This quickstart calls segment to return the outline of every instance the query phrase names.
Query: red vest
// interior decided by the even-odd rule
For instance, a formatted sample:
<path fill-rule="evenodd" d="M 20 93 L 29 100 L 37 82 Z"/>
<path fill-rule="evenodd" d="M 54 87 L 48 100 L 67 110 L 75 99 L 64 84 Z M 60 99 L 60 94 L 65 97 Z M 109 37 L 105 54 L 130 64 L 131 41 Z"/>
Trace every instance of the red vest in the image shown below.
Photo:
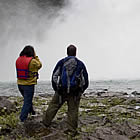
<path fill-rule="evenodd" d="M 17 74 L 17 78 L 21 79 L 25 79 L 29 78 L 29 64 L 33 57 L 20 56 L 20 58 L 19 56 L 17 60 L 16 61 L 16 66 Z"/>

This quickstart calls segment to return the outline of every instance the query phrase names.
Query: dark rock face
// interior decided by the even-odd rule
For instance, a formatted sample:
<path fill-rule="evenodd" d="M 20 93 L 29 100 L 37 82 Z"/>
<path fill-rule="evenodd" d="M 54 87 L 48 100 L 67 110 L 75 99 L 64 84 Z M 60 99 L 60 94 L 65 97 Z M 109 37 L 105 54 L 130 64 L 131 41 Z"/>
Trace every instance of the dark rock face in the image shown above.
<path fill-rule="evenodd" d="M 97 129 L 94 135 L 94 137 L 98 138 L 96 139 L 110 140 L 129 140 L 126 136 L 122 135 L 116 133 L 115 131 L 111 130 L 111 128 L 101 128 Z"/>
<path fill-rule="evenodd" d="M 8 100 L 7 97 L 0 97 L 0 115 L 2 115 L 6 113 L 9 114 L 12 112 L 15 112 L 16 110 L 16 105 Z"/>
<path fill-rule="evenodd" d="M 140 139 L 140 110 L 135 108 L 137 105 L 140 106 L 140 99 L 135 97 L 126 97 L 125 95 L 121 95 L 116 93 L 110 93 L 109 96 L 98 96 L 96 95 L 91 97 L 87 96 L 82 96 L 80 104 L 79 112 L 78 133 L 75 137 L 71 137 L 70 135 L 65 133 L 65 131 L 67 128 L 67 118 L 65 104 L 64 108 L 60 109 L 49 127 L 44 126 L 42 122 L 43 109 L 45 105 L 47 109 L 47 103 L 51 100 L 50 96 L 46 97 L 47 96 L 38 96 L 34 98 L 34 105 L 37 115 L 35 116 L 30 116 L 24 124 L 19 123 L 13 128 L 6 125 L 7 127 L 3 129 L 3 133 L 0 129 L 0 139 L 3 134 L 5 139 L 17 139 L 19 136 L 26 139 L 30 139 L 37 140 L 35 139 L 44 140 L 69 140 L 67 139 L 85 140 L 136 140 Z M 0 101 L 6 101 L 10 104 L 8 98 L 4 97 L 0 97 Z M 18 98 L 19 102 L 18 101 L 17 105 L 23 104 L 21 102 L 22 98 Z M 2 127 L 1 123 L 0 127 Z M 14 100 L 13 98 L 10 99 Z"/>
<path fill-rule="evenodd" d="M 131 94 L 136 95 L 134 96 L 139 95 L 140 95 L 140 93 L 136 91 L 133 91 Z"/>

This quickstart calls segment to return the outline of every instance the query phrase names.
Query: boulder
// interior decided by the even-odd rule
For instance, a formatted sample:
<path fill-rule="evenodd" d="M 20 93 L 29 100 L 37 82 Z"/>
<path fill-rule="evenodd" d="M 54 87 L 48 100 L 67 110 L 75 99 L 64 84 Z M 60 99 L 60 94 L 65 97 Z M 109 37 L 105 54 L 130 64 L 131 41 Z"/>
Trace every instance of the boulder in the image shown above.
<path fill-rule="evenodd" d="M 0 115 L 2 115 L 6 113 L 9 114 L 12 112 L 15 112 L 16 110 L 16 105 L 8 100 L 8 98 L 3 96 L 0 96 Z"/>
<path fill-rule="evenodd" d="M 140 93 L 136 91 L 134 91 L 130 94 L 137 96 L 138 95 L 140 95 Z"/>

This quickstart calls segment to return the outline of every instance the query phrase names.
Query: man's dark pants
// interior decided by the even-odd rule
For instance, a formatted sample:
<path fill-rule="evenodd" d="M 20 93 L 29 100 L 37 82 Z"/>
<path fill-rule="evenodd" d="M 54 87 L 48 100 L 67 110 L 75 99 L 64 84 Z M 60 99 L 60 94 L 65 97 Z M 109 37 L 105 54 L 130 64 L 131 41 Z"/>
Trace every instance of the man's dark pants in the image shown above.
<path fill-rule="evenodd" d="M 60 108 L 65 102 L 66 101 L 68 106 L 67 123 L 68 129 L 73 132 L 75 132 L 78 126 L 78 116 L 79 106 L 81 93 L 80 95 L 80 92 L 78 96 L 76 96 L 69 94 L 65 94 L 60 96 L 57 92 L 56 92 L 52 99 L 52 101 L 51 101 L 47 110 L 43 117 L 43 123 L 47 126 L 48 126 L 52 123 L 51 122 L 55 116 L 57 112 Z"/>

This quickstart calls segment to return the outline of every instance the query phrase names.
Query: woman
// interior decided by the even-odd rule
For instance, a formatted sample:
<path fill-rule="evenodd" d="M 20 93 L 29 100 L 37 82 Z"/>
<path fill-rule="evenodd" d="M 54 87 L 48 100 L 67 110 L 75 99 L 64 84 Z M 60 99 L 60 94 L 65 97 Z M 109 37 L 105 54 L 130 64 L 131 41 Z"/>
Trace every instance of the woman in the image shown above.
<path fill-rule="evenodd" d="M 20 92 L 24 98 L 24 101 L 20 116 L 21 123 L 22 122 L 24 122 L 27 118 L 29 113 L 33 113 L 31 114 L 35 115 L 35 111 L 33 109 L 32 101 L 34 94 L 34 88 L 37 83 L 38 75 L 38 71 L 42 66 L 42 65 L 38 57 L 35 52 L 33 47 L 29 45 L 28 46 L 24 46 L 26 47 L 21 51 L 20 55 L 17 59 L 16 61 L 17 79 L 18 88 Z"/>

